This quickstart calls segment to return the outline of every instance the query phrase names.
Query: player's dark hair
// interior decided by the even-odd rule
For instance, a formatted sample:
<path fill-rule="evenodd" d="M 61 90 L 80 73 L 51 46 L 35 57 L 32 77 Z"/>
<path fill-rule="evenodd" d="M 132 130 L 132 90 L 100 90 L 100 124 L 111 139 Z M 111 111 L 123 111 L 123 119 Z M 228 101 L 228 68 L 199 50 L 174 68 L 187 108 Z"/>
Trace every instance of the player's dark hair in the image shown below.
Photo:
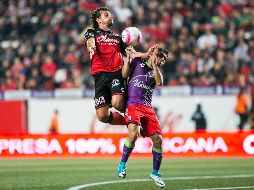
<path fill-rule="evenodd" d="M 158 48 L 158 56 L 163 57 L 164 57 L 166 60 L 168 56 L 168 52 L 169 53 L 167 49 L 162 48 Z"/>
<path fill-rule="evenodd" d="M 96 20 L 96 19 L 101 17 L 101 11 L 107 11 L 112 12 L 109 8 L 105 7 L 102 7 L 98 8 L 92 12 L 90 14 L 90 20 L 92 23 L 94 29 L 97 29 L 99 26 L 97 21 Z"/>

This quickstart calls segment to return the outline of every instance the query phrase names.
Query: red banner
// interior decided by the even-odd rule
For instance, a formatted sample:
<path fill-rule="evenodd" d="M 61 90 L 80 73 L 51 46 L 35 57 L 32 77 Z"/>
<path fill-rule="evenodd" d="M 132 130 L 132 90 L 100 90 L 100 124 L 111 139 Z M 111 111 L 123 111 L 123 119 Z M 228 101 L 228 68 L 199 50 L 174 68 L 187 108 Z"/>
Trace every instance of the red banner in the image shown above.
<path fill-rule="evenodd" d="M 26 120 L 26 107 L 24 102 L 20 100 L 6 101 L 2 101 L 1 99 L 0 104 L 0 133 L 5 134 L 22 133 L 26 132 L 27 125 Z"/>
<path fill-rule="evenodd" d="M 13 157 L 13 158 L 24 157 L 99 157 L 120 157 L 122 153 L 122 148 L 126 135 L 120 134 L 103 134 L 99 135 L 11 135 L 13 136 L 0 135 L 0 158 Z M 248 132 L 243 133 L 196 133 L 172 134 L 163 136 L 163 151 L 164 157 L 254 157 L 254 133 Z M 152 141 L 148 138 L 139 138 L 136 142 L 135 148 L 133 151 L 132 156 L 151 157 Z"/>

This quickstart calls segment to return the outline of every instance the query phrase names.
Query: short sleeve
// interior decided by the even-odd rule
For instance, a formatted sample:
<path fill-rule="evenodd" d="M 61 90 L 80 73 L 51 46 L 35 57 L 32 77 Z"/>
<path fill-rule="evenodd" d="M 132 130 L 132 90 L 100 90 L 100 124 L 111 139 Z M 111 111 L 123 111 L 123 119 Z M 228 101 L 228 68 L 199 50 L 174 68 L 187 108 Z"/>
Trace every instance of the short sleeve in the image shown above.
<path fill-rule="evenodd" d="M 141 60 L 138 56 L 137 58 L 132 59 L 130 63 L 130 66 L 132 69 L 136 67 L 139 62 L 140 64 Z"/>
<path fill-rule="evenodd" d="M 121 37 L 120 36 L 121 44 L 121 53 L 124 55 L 126 55 L 125 50 L 128 46 L 122 41 Z"/>
<path fill-rule="evenodd" d="M 90 38 L 95 36 L 94 31 L 93 29 L 89 29 L 85 32 L 84 37 L 85 35 L 85 41 L 86 41 Z"/>

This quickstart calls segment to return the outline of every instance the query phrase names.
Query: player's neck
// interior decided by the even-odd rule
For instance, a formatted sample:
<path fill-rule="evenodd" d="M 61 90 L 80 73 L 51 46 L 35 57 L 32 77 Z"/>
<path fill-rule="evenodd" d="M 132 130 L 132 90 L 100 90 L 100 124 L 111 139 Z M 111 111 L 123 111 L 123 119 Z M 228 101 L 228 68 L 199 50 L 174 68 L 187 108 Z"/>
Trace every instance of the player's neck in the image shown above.
<path fill-rule="evenodd" d="M 106 25 L 103 24 L 99 26 L 99 28 L 105 31 L 109 31 L 110 29 L 111 28 Z"/>

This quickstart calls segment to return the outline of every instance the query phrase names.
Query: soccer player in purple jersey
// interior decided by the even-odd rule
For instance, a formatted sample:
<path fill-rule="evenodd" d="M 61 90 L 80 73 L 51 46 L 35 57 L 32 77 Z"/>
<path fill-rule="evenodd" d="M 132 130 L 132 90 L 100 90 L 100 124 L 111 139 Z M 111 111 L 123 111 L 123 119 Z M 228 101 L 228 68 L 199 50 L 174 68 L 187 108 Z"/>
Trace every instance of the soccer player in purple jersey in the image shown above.
<path fill-rule="evenodd" d="M 161 177 L 159 171 L 162 159 L 162 141 L 161 130 L 159 121 L 151 104 L 152 102 L 152 96 L 155 86 L 160 86 L 163 84 L 163 80 L 162 75 L 159 68 L 165 61 L 168 55 L 168 51 L 157 46 L 155 46 L 148 59 L 142 59 L 138 57 L 134 58 L 135 54 L 135 50 L 130 47 L 126 49 L 127 60 L 123 67 L 122 73 L 124 78 L 128 78 L 128 96 L 127 109 L 125 115 L 126 122 L 128 125 L 128 129 L 129 133 L 127 138 L 124 144 L 122 158 L 119 164 L 117 173 L 119 177 L 124 178 L 126 177 L 126 164 L 129 157 L 135 145 L 135 142 L 139 135 L 140 131 L 140 125 L 142 129 L 143 136 L 150 137 L 153 142 L 152 152 L 153 156 L 153 168 L 150 177 L 159 187 L 165 187 L 165 184 Z"/>

